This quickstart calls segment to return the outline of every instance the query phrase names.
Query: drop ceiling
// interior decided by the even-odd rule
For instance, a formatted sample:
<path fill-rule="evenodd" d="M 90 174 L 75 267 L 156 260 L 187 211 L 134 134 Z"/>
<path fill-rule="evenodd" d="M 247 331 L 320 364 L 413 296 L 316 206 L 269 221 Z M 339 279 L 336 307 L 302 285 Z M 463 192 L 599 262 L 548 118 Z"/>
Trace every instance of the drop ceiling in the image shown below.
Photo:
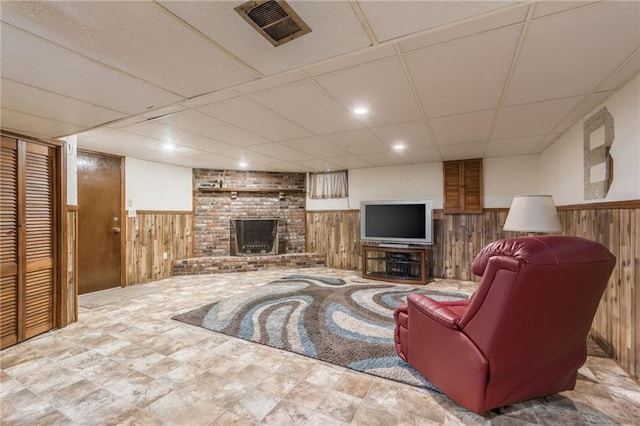
<path fill-rule="evenodd" d="M 276 48 L 254 30 L 233 10 L 243 1 L 138 1 L 116 2 L 76 1 L 3 1 L 1 23 L 1 128 L 45 140 L 78 134 L 78 148 L 191 167 L 238 169 L 240 160 L 248 163 L 250 169 L 272 171 L 312 171 L 412 164 L 481 157 L 498 157 L 539 153 L 576 122 L 640 72 L 640 2 L 369 1 L 290 1 L 290 5 L 313 31 Z M 367 108 L 367 115 L 353 114 L 357 107 Z"/>

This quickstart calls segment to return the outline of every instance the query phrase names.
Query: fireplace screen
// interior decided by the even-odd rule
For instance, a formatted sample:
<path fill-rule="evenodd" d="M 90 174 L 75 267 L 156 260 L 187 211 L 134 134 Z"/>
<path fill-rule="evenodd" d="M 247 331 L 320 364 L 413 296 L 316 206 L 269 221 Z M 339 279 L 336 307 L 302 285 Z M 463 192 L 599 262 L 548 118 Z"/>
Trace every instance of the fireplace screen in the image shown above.
<path fill-rule="evenodd" d="M 277 236 L 277 219 L 240 219 L 231 221 L 232 229 L 232 234 L 235 238 L 235 244 L 232 244 L 232 255 L 277 254 L 278 241 Z"/>

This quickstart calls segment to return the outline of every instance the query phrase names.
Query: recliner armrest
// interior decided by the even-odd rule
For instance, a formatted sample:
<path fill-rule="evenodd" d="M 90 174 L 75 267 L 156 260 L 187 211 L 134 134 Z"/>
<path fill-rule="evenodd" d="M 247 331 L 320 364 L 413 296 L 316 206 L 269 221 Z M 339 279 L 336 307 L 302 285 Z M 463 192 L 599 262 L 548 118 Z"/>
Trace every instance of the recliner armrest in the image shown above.
<path fill-rule="evenodd" d="M 459 313 L 451 309 L 451 307 L 460 306 L 466 307 L 469 301 L 449 302 L 442 303 L 423 295 L 415 293 L 411 293 L 407 298 L 409 306 L 416 308 L 422 314 L 444 326 L 456 330 L 460 330 L 458 323 L 462 315 Z"/>

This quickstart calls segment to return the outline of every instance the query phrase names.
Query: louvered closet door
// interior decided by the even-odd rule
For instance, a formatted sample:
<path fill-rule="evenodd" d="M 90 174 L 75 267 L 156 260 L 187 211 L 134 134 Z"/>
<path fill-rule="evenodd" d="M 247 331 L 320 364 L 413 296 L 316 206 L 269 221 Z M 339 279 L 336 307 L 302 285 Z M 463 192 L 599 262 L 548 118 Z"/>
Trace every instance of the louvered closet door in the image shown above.
<path fill-rule="evenodd" d="M 53 148 L 29 143 L 26 148 L 25 169 L 25 316 L 25 339 L 53 328 L 54 288 L 54 258 L 53 235 L 54 226 L 53 207 Z"/>
<path fill-rule="evenodd" d="M 0 316 L 2 337 L 1 347 L 5 347 L 51 329 L 54 325 L 54 261 L 55 257 L 54 240 L 55 219 L 54 214 L 54 149 L 43 145 L 2 137 L 2 165 L 0 194 L 1 198 L 0 250 L 1 278 L 0 298 L 2 311 Z"/>
<path fill-rule="evenodd" d="M 18 282 L 18 174 L 17 140 L 2 137 L 0 152 L 0 275 L 0 346 L 5 347 L 18 342 L 18 309 L 20 305 L 19 301 Z"/>

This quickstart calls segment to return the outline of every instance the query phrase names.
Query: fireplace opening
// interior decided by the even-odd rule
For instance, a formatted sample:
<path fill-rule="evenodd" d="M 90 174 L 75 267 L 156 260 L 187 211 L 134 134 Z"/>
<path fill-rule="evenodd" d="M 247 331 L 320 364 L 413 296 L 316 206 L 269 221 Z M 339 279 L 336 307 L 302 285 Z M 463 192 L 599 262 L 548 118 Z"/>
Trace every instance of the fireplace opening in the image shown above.
<path fill-rule="evenodd" d="M 234 240 L 231 245 L 231 255 L 258 255 L 277 254 L 278 248 L 277 227 L 278 219 L 237 219 L 231 221 L 232 233 Z"/>

